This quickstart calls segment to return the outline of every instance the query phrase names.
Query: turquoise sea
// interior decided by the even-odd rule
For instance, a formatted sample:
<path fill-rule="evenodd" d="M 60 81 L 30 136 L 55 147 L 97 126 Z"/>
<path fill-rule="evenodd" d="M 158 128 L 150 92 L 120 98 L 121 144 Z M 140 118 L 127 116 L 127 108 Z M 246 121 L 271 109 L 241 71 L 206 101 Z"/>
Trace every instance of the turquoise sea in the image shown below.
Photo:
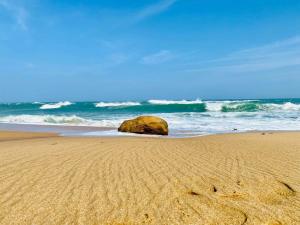
<path fill-rule="evenodd" d="M 68 102 L 70 101 L 56 102 L 10 103 L 0 103 L 0 123 L 5 124 L 56 125 L 78 127 L 92 127 L 109 128 L 104 131 L 90 132 L 83 133 L 85 135 L 121 135 L 115 130 L 123 120 L 135 117 L 139 115 L 154 115 L 162 117 L 168 121 L 171 135 L 178 136 L 189 136 L 207 134 L 233 132 L 231 131 L 280 130 L 300 130 L 300 99 L 265 99 L 243 100 L 205 100 L 197 99 L 195 100 L 157 100 L 135 101 L 105 102 L 98 101 L 92 102 Z"/>

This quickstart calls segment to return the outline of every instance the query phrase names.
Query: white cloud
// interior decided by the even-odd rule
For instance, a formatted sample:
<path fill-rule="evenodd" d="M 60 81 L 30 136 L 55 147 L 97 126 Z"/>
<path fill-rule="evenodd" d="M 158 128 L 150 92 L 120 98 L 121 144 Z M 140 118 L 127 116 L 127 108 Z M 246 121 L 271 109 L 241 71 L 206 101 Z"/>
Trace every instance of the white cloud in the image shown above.
<path fill-rule="evenodd" d="M 165 11 L 171 7 L 174 4 L 179 0 L 162 0 L 152 5 L 147 6 L 138 12 L 136 14 L 135 19 L 136 21 L 140 21 L 147 18 L 155 15 Z"/>
<path fill-rule="evenodd" d="M 153 64 L 157 64 L 166 62 L 171 60 L 175 57 L 173 53 L 167 50 L 162 50 L 156 53 L 145 56 L 141 59 L 141 63 L 145 64 L 149 64 L 149 65 Z"/>
<path fill-rule="evenodd" d="M 27 24 L 28 14 L 27 10 L 22 6 L 15 3 L 14 1 L 10 0 L 11 1 L 5 0 L 0 0 L 0 8 L 1 6 L 6 10 L 13 16 L 16 21 L 16 22 L 22 30 L 27 30 L 28 28 Z"/>
<path fill-rule="evenodd" d="M 199 68 L 189 69 L 190 72 L 205 71 L 210 70 L 208 71 L 239 72 L 251 72 L 284 68 L 294 66 L 300 66 L 300 35 L 295 37 L 283 40 L 264 45 L 259 47 L 241 50 L 241 51 L 234 52 L 224 57 L 202 62 L 196 63 Z"/>

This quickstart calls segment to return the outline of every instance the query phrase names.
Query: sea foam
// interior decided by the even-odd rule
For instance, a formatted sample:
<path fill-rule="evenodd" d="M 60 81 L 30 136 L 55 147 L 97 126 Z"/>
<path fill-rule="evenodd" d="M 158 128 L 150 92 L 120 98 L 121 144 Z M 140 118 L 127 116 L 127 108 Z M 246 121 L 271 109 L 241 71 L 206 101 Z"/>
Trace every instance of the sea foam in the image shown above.
<path fill-rule="evenodd" d="M 136 117 L 140 115 L 154 115 L 164 118 L 168 122 L 171 133 L 178 132 L 184 134 L 194 134 L 231 132 L 236 129 L 239 131 L 262 130 L 300 130 L 300 99 L 272 99 L 250 100 L 197 100 L 152 100 L 140 102 L 136 101 L 114 102 L 75 102 L 41 103 L 38 105 L 35 103 L 0 103 L 0 122 L 5 123 L 52 125 L 92 126 L 107 127 L 114 127 L 116 131 L 118 127 L 124 120 Z M 76 104 L 76 107 L 67 107 L 72 104 Z M 63 110 L 51 110 L 64 107 Z"/>
<path fill-rule="evenodd" d="M 110 127 L 115 127 L 119 125 L 122 121 L 122 119 L 108 119 L 98 120 L 88 119 L 74 115 L 67 116 L 45 115 L 27 115 L 23 114 L 25 115 L 20 115 L 8 116 L 0 117 L 0 122 L 4 123 L 23 124 L 44 125 L 59 125 L 80 126 L 89 126 Z"/>
<path fill-rule="evenodd" d="M 40 107 L 40 109 L 55 109 L 60 108 L 64 106 L 68 106 L 74 104 L 68 101 L 64 101 L 64 102 L 53 103 L 49 104 L 45 104 Z"/>
<path fill-rule="evenodd" d="M 261 107 L 262 110 L 266 110 L 271 111 L 271 110 L 280 111 L 300 111 L 300 104 L 296 104 L 289 102 L 287 102 L 283 104 L 276 104 L 272 103 L 266 104 L 262 104 Z"/>

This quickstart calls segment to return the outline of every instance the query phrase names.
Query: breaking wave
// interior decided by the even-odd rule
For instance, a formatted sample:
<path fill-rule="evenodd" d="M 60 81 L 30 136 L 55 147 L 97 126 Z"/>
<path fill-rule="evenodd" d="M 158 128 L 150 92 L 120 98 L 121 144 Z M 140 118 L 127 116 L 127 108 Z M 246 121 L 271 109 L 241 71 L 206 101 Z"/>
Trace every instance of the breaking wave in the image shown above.
<path fill-rule="evenodd" d="M 265 110 L 278 110 L 295 111 L 300 111 L 300 104 L 296 104 L 289 102 L 287 102 L 283 104 L 273 104 L 275 103 L 265 104 L 260 107 Z"/>
<path fill-rule="evenodd" d="M 68 106 L 74 104 L 68 101 L 64 101 L 64 102 L 53 103 L 49 104 L 45 104 L 40 107 L 40 109 L 55 109 L 60 108 L 64 106 Z"/>
<path fill-rule="evenodd" d="M 188 112 L 250 112 L 277 112 L 281 111 L 292 112 L 300 112 L 300 99 L 295 101 L 273 100 L 213 100 L 215 101 L 195 99 L 197 100 L 152 100 L 137 102 L 139 101 L 113 102 L 79 102 L 73 103 L 68 101 L 53 103 L 41 103 L 37 102 L 31 103 L 4 103 L 0 104 L 0 112 L 17 112 L 17 114 L 21 114 L 23 110 L 34 112 L 34 114 L 38 114 L 42 112 L 41 110 L 50 110 L 46 113 L 72 113 L 83 112 L 87 113 L 94 112 L 102 113 L 106 112 L 134 113 L 165 113 Z M 53 109 L 62 109 L 55 111 L 57 110 L 49 111 Z M 71 105 L 73 107 L 66 107 Z"/>
<path fill-rule="evenodd" d="M 289 102 L 287 102 L 283 104 L 267 103 L 251 102 L 247 102 L 245 103 L 232 103 L 222 104 L 221 108 L 222 109 L 218 111 L 227 112 L 248 112 L 267 111 L 267 112 L 274 111 L 300 111 L 300 104 L 296 104 Z"/>
<path fill-rule="evenodd" d="M 62 125 L 83 126 L 92 126 L 109 127 L 113 127 L 117 126 L 121 123 L 122 119 L 111 120 L 107 119 L 101 120 L 86 119 L 75 115 L 66 116 L 46 115 L 17 115 L 13 116 L 8 116 L 0 117 L 0 122 L 4 123 L 21 124 L 45 125 Z"/>
<path fill-rule="evenodd" d="M 55 125 L 112 127 L 117 128 L 124 120 L 141 115 L 154 115 L 159 116 L 167 120 L 169 124 L 171 132 L 175 130 L 184 133 L 208 133 L 231 132 L 234 130 L 242 131 L 257 130 L 300 130 L 300 99 L 272 99 L 250 100 L 157 100 L 113 102 L 76 102 L 72 103 L 67 101 L 54 103 L 0 103 L 0 123 L 26 124 Z"/>

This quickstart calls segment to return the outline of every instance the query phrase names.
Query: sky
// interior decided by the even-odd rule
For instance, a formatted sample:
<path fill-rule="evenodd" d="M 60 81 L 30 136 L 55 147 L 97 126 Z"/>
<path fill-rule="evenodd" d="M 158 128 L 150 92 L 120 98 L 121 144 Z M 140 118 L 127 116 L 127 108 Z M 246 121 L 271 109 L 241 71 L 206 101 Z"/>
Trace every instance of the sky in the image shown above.
<path fill-rule="evenodd" d="M 41 101 L 102 101 L 161 99 L 218 99 L 285 98 L 300 97 L 300 0 L 113 0 L 0 0 L 0 102 Z"/>

